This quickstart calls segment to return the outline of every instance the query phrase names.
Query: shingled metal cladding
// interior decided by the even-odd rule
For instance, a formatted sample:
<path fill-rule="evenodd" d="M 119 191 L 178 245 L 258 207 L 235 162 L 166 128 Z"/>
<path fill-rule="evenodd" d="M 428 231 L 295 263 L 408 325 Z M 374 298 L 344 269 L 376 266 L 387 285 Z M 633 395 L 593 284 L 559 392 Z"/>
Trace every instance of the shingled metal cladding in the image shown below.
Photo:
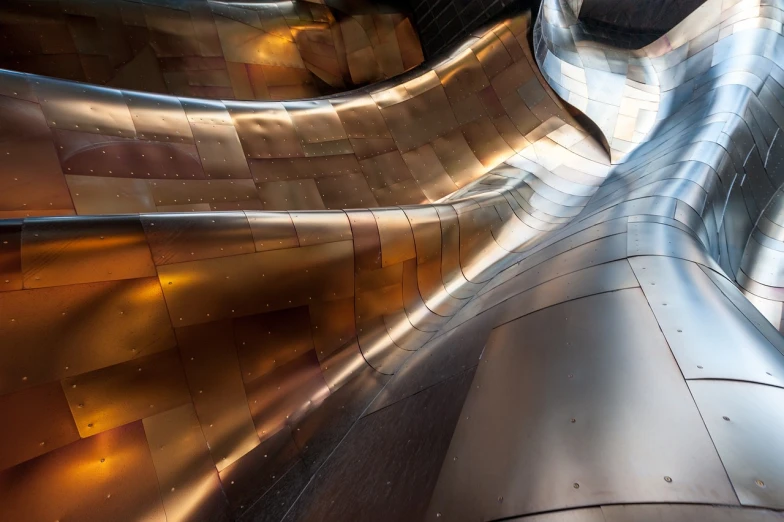
<path fill-rule="evenodd" d="M 583 32 L 570 2 L 544 0 L 535 36 L 536 60 L 528 46 L 529 16 L 515 15 L 467 41 L 451 55 L 394 82 L 331 98 L 293 102 L 230 102 L 140 94 L 4 71 L 0 80 L 1 154 L 0 175 L 0 325 L 0 518 L 11 520 L 459 520 L 594 521 L 669 520 L 781 520 L 784 507 L 784 338 L 780 335 L 779 263 L 780 134 L 784 112 L 782 10 L 781 2 L 710 0 L 661 38 L 635 52 L 613 48 Z M 594 120 L 612 155 L 572 118 L 551 88 Z"/>

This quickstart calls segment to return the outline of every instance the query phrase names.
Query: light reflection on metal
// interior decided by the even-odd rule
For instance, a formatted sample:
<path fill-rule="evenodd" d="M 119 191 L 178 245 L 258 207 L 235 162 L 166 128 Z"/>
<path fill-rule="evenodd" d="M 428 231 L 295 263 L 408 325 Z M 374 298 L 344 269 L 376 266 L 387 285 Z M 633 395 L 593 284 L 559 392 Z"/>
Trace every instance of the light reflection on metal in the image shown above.
<path fill-rule="evenodd" d="M 492 520 L 548 512 L 587 521 L 687 513 L 693 519 L 768 519 L 784 506 L 784 390 L 784 340 L 733 284 L 735 280 L 769 317 L 780 320 L 780 202 L 784 75 L 779 2 L 710 0 L 661 38 L 640 50 L 617 49 L 592 37 L 573 13 L 577 2 L 545 0 L 534 36 L 535 53 L 528 47 L 529 16 L 515 15 L 478 34 L 451 55 L 394 82 L 326 99 L 291 102 L 224 102 L 134 93 L 0 71 L 0 117 L 14 125 L 0 129 L 0 216 L 0 341 L 0 412 L 10 427 L 0 437 L 0 517 L 11 520 L 370 520 Z M 610 145 L 610 155 L 565 109 L 550 87 L 594 121 Z"/>

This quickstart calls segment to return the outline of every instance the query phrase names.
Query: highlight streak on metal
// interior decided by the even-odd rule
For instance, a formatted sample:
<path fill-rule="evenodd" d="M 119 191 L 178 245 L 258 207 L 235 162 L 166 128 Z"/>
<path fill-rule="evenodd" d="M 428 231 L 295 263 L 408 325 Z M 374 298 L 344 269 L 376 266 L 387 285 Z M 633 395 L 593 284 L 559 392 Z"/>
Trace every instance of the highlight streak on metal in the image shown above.
<path fill-rule="evenodd" d="M 293 102 L 237 102 L 150 95 L 0 70 L 0 152 L 0 312 L 0 416 L 9 428 L 0 431 L 0 520 L 507 520 L 778 520 L 784 505 L 784 338 L 734 285 L 735 281 L 772 320 L 781 314 L 782 146 L 776 137 L 784 121 L 784 4 L 776 0 L 709 0 L 658 40 L 639 50 L 616 49 L 592 36 L 578 19 L 579 1 L 544 0 L 530 50 L 528 14 L 515 15 L 471 37 L 450 55 L 385 84 L 333 97 Z M 594 121 L 610 146 L 610 154 L 566 111 L 555 92 Z"/>

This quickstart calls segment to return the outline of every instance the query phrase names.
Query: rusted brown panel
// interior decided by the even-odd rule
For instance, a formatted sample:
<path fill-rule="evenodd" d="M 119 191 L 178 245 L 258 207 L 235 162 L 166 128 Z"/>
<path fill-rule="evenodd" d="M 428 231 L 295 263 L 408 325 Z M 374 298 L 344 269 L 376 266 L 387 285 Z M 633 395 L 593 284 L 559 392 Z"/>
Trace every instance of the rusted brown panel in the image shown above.
<path fill-rule="evenodd" d="M 308 306 L 294 308 L 239 318 L 234 320 L 234 335 L 243 382 L 248 382 L 273 371 L 277 368 L 313 349 L 314 345 Z"/>
<path fill-rule="evenodd" d="M 356 336 L 356 332 L 353 297 L 336 301 L 312 303 L 309 308 L 312 328 L 313 341 L 318 358 L 323 363 L 334 351 L 350 342 Z"/>
<path fill-rule="evenodd" d="M 232 512 L 235 517 L 245 511 L 280 479 L 289 468 L 299 461 L 299 451 L 292 438 L 290 428 L 285 428 L 263 442 L 244 456 L 220 472 L 220 478 Z"/>
<path fill-rule="evenodd" d="M 336 300 L 353 295 L 353 241 L 340 241 L 327 244 L 257 253 L 162 266 L 158 270 L 173 322 L 177 326 L 206 322 L 222 318 L 253 314 L 307 304 L 314 300 Z"/>
<path fill-rule="evenodd" d="M 258 445 L 259 440 L 255 432 L 242 382 L 231 321 L 221 321 L 176 329 L 180 352 L 194 405 L 214 462 L 219 472 Z"/>
<path fill-rule="evenodd" d="M 355 271 L 358 273 L 364 271 L 373 270 L 381 268 L 381 245 L 378 228 L 374 214 L 367 210 L 353 210 L 346 212 L 350 222 L 354 241 L 354 255 Z"/>
<path fill-rule="evenodd" d="M 325 209 L 324 204 L 314 180 L 309 178 L 289 181 L 266 182 L 258 184 L 258 196 L 265 210 L 312 210 Z"/>
<path fill-rule="evenodd" d="M 144 278 L 0 293 L 0 344 L 8 349 L 0 351 L 0 394 L 100 368 L 175 347 L 175 341 L 164 300 L 157 278 Z"/>
<path fill-rule="evenodd" d="M 0 519 L 17 521 L 92 520 L 142 520 L 146 522 L 167 522 L 158 489 L 155 471 L 141 421 L 136 422 L 79 441 L 8 469 L 0 473 Z M 46 492 L 46 501 L 42 501 L 42 492 Z"/>
<path fill-rule="evenodd" d="M 255 252 L 255 248 L 251 231 L 246 215 L 242 212 L 224 212 L 219 214 L 201 213 L 143 215 L 141 219 L 154 261 L 158 265 Z"/>
<path fill-rule="evenodd" d="M 223 521 L 228 519 L 228 507 L 221 488 L 221 484 L 195 411 L 191 402 L 177 408 L 148 417 L 143 420 L 144 429 L 157 476 L 159 488 L 166 514 L 167 522 L 176 521 L 191 521 L 195 522 L 200 520 Z"/>
<path fill-rule="evenodd" d="M 0 292 L 7 291 L 18 290 L 22 289 L 21 241 L 22 220 L 5 220 L 0 222 Z"/>
<path fill-rule="evenodd" d="M 253 420 L 259 437 L 265 440 L 294 423 L 320 404 L 330 393 L 321 373 L 318 359 L 313 349 L 267 374 L 245 384 Z"/>
<path fill-rule="evenodd" d="M 288 212 L 247 212 L 246 214 L 254 240 L 256 251 L 260 252 L 270 250 L 275 250 L 295 247 L 299 246 L 296 230 Z"/>
<path fill-rule="evenodd" d="M 0 417 L 6 425 L 6 429 L 0 431 L 0 469 L 4 469 L 41 455 L 78 440 L 79 435 L 60 383 L 56 381 L 31 388 L 0 396 Z"/>
<path fill-rule="evenodd" d="M 22 266 L 25 289 L 100 281 L 107 281 L 152 276 L 156 275 L 155 270 L 139 217 L 125 216 L 105 216 L 100 219 L 85 217 L 67 219 L 49 218 L 34 218 L 24 221 L 22 235 Z"/>
<path fill-rule="evenodd" d="M 90 436 L 181 405 L 190 400 L 180 359 L 176 350 L 167 350 L 161 352 L 72 377 L 63 379 L 62 385 L 77 427 L 82 438 Z"/>

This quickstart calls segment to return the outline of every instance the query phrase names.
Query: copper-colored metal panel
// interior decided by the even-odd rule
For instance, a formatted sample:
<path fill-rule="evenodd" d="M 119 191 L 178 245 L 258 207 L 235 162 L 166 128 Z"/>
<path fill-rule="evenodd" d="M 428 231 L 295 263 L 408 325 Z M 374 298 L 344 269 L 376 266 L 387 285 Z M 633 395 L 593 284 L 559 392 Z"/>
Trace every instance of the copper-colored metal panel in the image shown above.
<path fill-rule="evenodd" d="M 258 435 L 261 439 L 265 440 L 294 423 L 323 401 L 330 394 L 329 389 L 322 377 L 318 359 L 313 349 L 267 374 L 245 384 L 250 408 Z"/>
<path fill-rule="evenodd" d="M 368 185 L 366 178 L 360 173 L 349 173 L 349 174 L 334 176 L 327 176 L 319 178 L 316 183 L 324 204 L 327 209 L 337 209 L 360 208 L 378 205 L 375 198 Z"/>
<path fill-rule="evenodd" d="M 0 356 L 2 373 L 0 380 L 0 392 L 6 392 L 115 364 L 140 356 L 172 348 L 175 342 L 164 301 L 157 278 L 140 279 L 97 283 L 0 293 L 0 323 L 7 325 L 2 332 L 2 345 L 8 347 L 25 348 L 4 350 Z M 81 317 L 90 318 L 83 321 L 73 320 Z M 107 344 L 105 340 L 111 338 L 112 342 Z"/>
<path fill-rule="evenodd" d="M 507 50 L 495 33 L 490 32 L 484 35 L 474 50 L 478 59 L 488 78 L 492 79 L 512 63 L 512 58 Z"/>
<path fill-rule="evenodd" d="M 270 372 L 314 348 L 308 306 L 294 308 L 239 318 L 234 320 L 234 335 L 243 382 L 249 382 Z"/>
<path fill-rule="evenodd" d="M 249 161 L 254 179 L 258 183 L 270 181 L 291 181 L 296 179 L 319 178 L 324 176 L 346 174 L 360 171 L 360 165 L 353 154 L 318 157 L 279 159 L 254 159 Z"/>
<path fill-rule="evenodd" d="M 141 216 L 141 220 L 154 262 L 157 265 L 242 254 L 255 252 L 253 236 L 245 214 L 241 212 L 225 212 L 218 214 L 196 212 L 184 214 L 171 213 L 167 214 Z"/>
<path fill-rule="evenodd" d="M 68 219 L 56 218 L 32 218 L 24 222 L 22 234 L 22 266 L 25 289 L 100 281 L 107 281 L 152 276 L 156 274 L 139 217 L 125 216 L 108 216 L 100 218 L 81 217 Z"/>
<path fill-rule="evenodd" d="M 405 213 L 399 209 L 379 209 L 372 211 L 377 223 L 381 246 L 383 267 L 391 266 L 416 257 L 413 234 Z"/>
<path fill-rule="evenodd" d="M 316 210 L 325 208 L 318 189 L 314 180 L 309 178 L 289 181 L 265 182 L 257 184 L 259 197 L 264 208 L 268 210 Z"/>
<path fill-rule="evenodd" d="M 0 292 L 7 291 L 18 290 L 22 289 L 21 236 L 22 224 L 22 220 L 5 220 L 0 222 Z"/>
<path fill-rule="evenodd" d="M 361 160 L 367 158 L 396 150 L 397 146 L 392 138 L 371 138 L 367 139 L 363 138 L 350 138 L 350 143 L 355 155 L 357 159 Z"/>
<path fill-rule="evenodd" d="M 157 269 L 174 325 L 182 326 L 236 316 L 247 315 L 308 304 L 313 300 L 336 300 L 353 295 L 353 246 L 350 240 L 325 244 L 235 256 L 162 266 Z M 209 300 L 202 299 L 203 295 L 211 295 Z"/>
<path fill-rule="evenodd" d="M 235 124 L 240 142 L 247 157 L 262 158 L 304 156 L 302 146 L 288 112 L 281 103 L 274 103 L 270 102 L 250 105 L 250 106 L 227 103 L 227 107 Z"/>
<path fill-rule="evenodd" d="M 256 251 L 258 252 L 296 247 L 299 246 L 296 230 L 288 212 L 248 212 L 246 214 L 251 230 Z"/>
<path fill-rule="evenodd" d="M 180 354 L 195 408 L 214 463 L 219 471 L 224 469 L 258 445 L 259 440 L 255 432 L 242 382 L 231 321 L 221 321 L 176 329 Z"/>
<path fill-rule="evenodd" d="M 150 188 L 147 181 L 139 179 L 130 179 L 94 176 L 66 175 L 65 179 L 72 195 L 76 212 L 81 215 L 89 215 L 113 213 L 117 212 L 124 213 L 155 212 L 156 208 Z"/>
<path fill-rule="evenodd" d="M 326 211 L 324 212 L 292 212 L 290 213 L 301 246 L 306 246 L 332 242 L 339 242 L 352 239 L 351 227 L 346 213 L 341 211 Z"/>
<path fill-rule="evenodd" d="M 49 126 L 56 129 L 74 130 L 125 137 L 135 137 L 136 131 L 128 107 L 120 91 L 40 77 L 34 80 L 33 87 L 38 98 Z"/>
<path fill-rule="evenodd" d="M 165 522 L 166 518 L 159 494 L 155 472 L 141 422 L 136 422 L 77 442 L 11 468 L 0 473 L 0 519 L 20 521 L 89 520 L 138 520 L 148 522 Z M 46 501 L 42 501 L 42 492 L 48 492 Z"/>
<path fill-rule="evenodd" d="M 0 84 L 0 95 L 16 98 L 33 102 L 39 101 L 32 88 L 27 75 L 12 71 L 3 71 L 3 80 Z"/>
<path fill-rule="evenodd" d="M 428 201 L 417 184 L 412 179 L 406 180 L 378 189 L 372 191 L 376 200 L 380 206 L 391 206 L 404 205 L 423 204 Z"/>
<path fill-rule="evenodd" d="M 468 145 L 471 149 L 474 155 L 482 164 L 486 168 L 491 168 L 497 165 L 515 153 L 503 139 L 494 126 L 489 117 L 482 117 L 482 118 L 462 126 L 462 131 Z"/>
<path fill-rule="evenodd" d="M 201 99 L 180 98 L 179 100 L 184 110 L 189 123 L 203 125 L 224 125 L 229 126 L 233 125 L 233 121 L 227 109 L 227 106 L 221 101 Z"/>
<path fill-rule="evenodd" d="M 381 245 L 378 228 L 375 215 L 368 210 L 355 210 L 346 212 L 350 222 L 354 243 L 354 260 L 356 274 L 364 271 L 373 270 L 381 268 Z"/>
<path fill-rule="evenodd" d="M 506 143 L 516 152 L 520 152 L 527 147 L 530 146 L 530 142 L 523 136 L 508 116 L 505 115 L 492 120 L 498 132 Z"/>
<path fill-rule="evenodd" d="M 478 59 L 472 50 L 467 49 L 457 57 L 436 68 L 436 72 L 440 78 L 450 102 L 454 104 L 460 101 L 490 85 L 489 81 Z"/>
<path fill-rule="evenodd" d="M 335 351 L 353 340 L 356 334 L 353 297 L 335 301 L 312 303 L 309 307 L 313 341 L 317 356 L 322 363 Z"/>
<path fill-rule="evenodd" d="M 177 98 L 137 92 L 123 92 L 123 97 L 128 105 L 138 138 L 149 140 L 185 143 L 193 143 L 193 137 L 191 129 L 182 106 Z"/>
<path fill-rule="evenodd" d="M 191 126 L 204 170 L 208 178 L 224 179 L 251 178 L 250 173 L 243 150 L 235 129 L 232 125 L 202 124 L 191 122 Z"/>
<path fill-rule="evenodd" d="M 381 109 L 382 114 L 387 122 L 391 133 L 402 153 L 403 152 L 416 148 L 454 129 L 458 125 L 445 94 L 443 88 L 439 85 L 415 97 L 397 104 Z"/>
<path fill-rule="evenodd" d="M 190 400 L 179 356 L 177 350 L 166 350 L 161 352 L 72 377 L 63 379 L 62 386 L 81 438 L 85 438 L 181 405 Z"/>
<path fill-rule="evenodd" d="M 355 97 L 331 101 L 334 107 L 346 133 L 349 138 L 361 138 L 370 139 L 391 138 L 387 125 L 375 101 L 370 96 L 363 95 Z"/>
<path fill-rule="evenodd" d="M 0 432 L 0 469 L 5 469 L 53 450 L 79 440 L 79 435 L 59 381 L 46 384 L 0 396 L 0 414 L 8 428 Z M 13 426 L 24 427 L 24 429 L 9 429 Z"/>
<path fill-rule="evenodd" d="M 379 319 L 383 316 L 402 310 L 403 306 L 402 295 L 402 278 L 403 264 L 399 263 L 376 270 L 363 272 L 356 275 L 356 296 L 355 309 L 358 331 L 367 330 L 370 322 Z"/>
<path fill-rule="evenodd" d="M 251 179 L 242 179 L 240 180 L 194 180 L 190 181 L 168 180 L 154 180 L 147 181 L 157 207 L 181 204 L 244 202 L 258 199 L 256 187 Z"/>
<path fill-rule="evenodd" d="M 327 141 L 344 140 L 348 138 L 335 108 L 326 100 L 312 101 L 290 102 L 284 104 L 298 135 L 303 143 L 319 143 Z"/>
<path fill-rule="evenodd" d="M 62 174 L 62 170 L 50 137 L 40 139 L 8 140 L 0 141 L 0 211 L 19 211 L 22 216 L 35 215 L 39 212 L 56 212 L 68 215 L 73 212 L 73 204 Z"/>
<path fill-rule="evenodd" d="M 477 178 L 487 170 L 476 158 L 461 131 L 457 129 L 433 141 L 432 145 L 436 155 L 450 177 L 457 186 L 461 187 Z"/>
<path fill-rule="evenodd" d="M 431 144 L 426 144 L 418 148 L 407 152 L 402 155 L 402 156 L 417 184 L 427 198 L 431 201 L 435 201 L 455 191 L 458 187 L 449 176 L 439 160 Z"/>
<path fill-rule="evenodd" d="M 189 403 L 177 408 L 143 419 L 143 425 L 156 473 L 167 521 L 225 520 L 228 506 L 222 492 L 219 478 L 210 456 L 207 444 L 193 406 Z"/>
<path fill-rule="evenodd" d="M 379 189 L 391 186 L 402 181 L 408 180 L 413 181 L 411 174 L 399 151 L 393 151 L 388 153 L 365 159 L 359 162 L 366 178 L 368 186 L 372 189 Z"/>

